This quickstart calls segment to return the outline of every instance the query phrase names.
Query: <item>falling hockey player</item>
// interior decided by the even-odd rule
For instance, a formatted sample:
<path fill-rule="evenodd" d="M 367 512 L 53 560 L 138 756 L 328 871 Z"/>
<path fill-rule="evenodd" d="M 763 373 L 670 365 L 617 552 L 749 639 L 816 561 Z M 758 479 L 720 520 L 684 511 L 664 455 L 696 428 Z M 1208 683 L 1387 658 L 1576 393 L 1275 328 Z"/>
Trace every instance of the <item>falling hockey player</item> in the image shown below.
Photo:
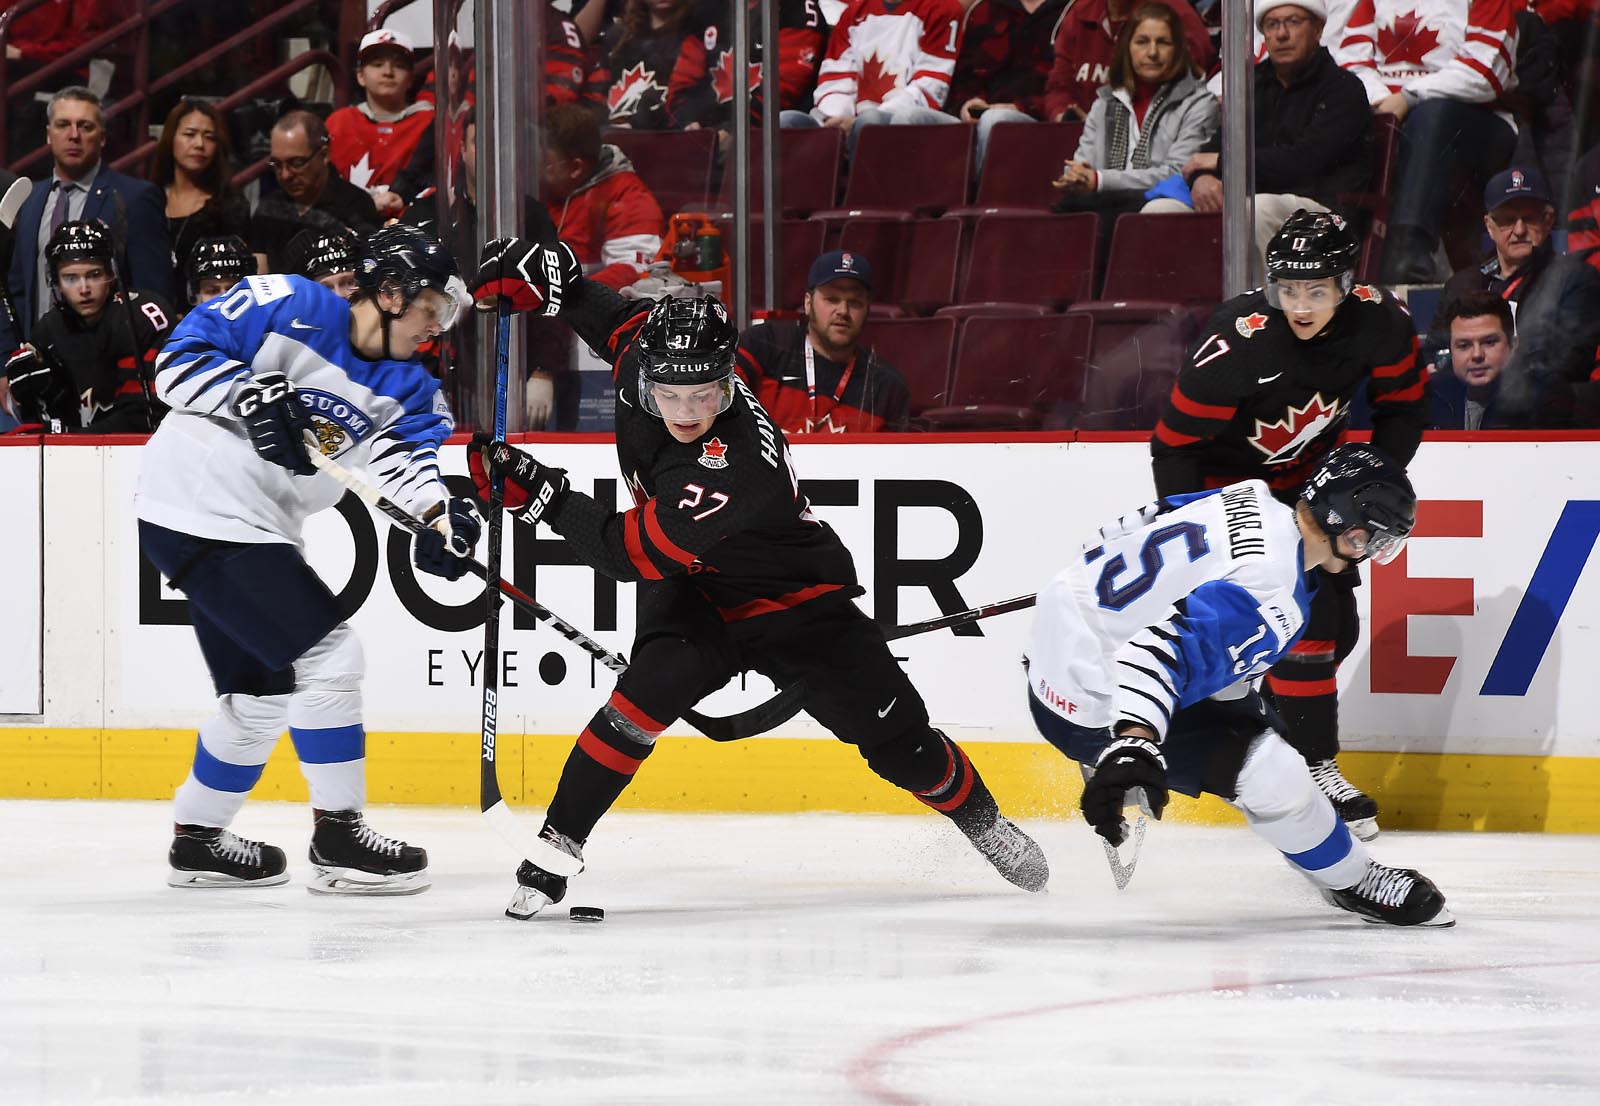
<path fill-rule="evenodd" d="M 1157 818 L 1173 791 L 1216 794 L 1243 812 L 1251 828 L 1276 848 L 1337 907 L 1396 926 L 1453 926 L 1439 889 L 1419 873 L 1378 863 L 1338 816 L 1305 762 L 1282 738 L 1282 722 L 1256 689 L 1260 677 L 1302 637 L 1323 572 L 1337 573 L 1367 557 L 1384 564 L 1399 554 L 1415 520 L 1415 496 L 1402 470 L 1373 447 L 1350 444 L 1325 456 L 1291 507 L 1276 500 L 1265 482 L 1251 480 L 1210 491 L 1168 496 L 1108 526 L 1041 592 L 1027 656 L 1031 714 L 1044 737 L 1067 756 L 1092 769 L 1082 797 L 1082 812 L 1102 838 L 1118 846 L 1128 832 L 1122 814 L 1129 790 L 1141 788 Z"/>
<path fill-rule="evenodd" d="M 1220 304 L 1173 388 L 1169 405 L 1152 438 L 1152 463 L 1157 495 L 1170 496 L 1259 478 L 1282 500 L 1291 506 L 1303 483 L 1348 428 L 1352 404 L 1364 387 L 1372 414 L 1372 443 L 1403 467 L 1411 464 L 1427 421 L 1426 378 L 1411 317 L 1389 291 L 1353 282 L 1361 244 L 1338 215 L 1300 210 L 1286 220 L 1266 249 L 1267 286 Z M 1369 841 L 1378 834 L 1376 802 L 1349 782 L 1338 769 L 1338 709 L 1336 675 L 1340 661 L 1353 650 L 1360 630 L 1353 589 L 1361 578 L 1354 569 L 1321 579 L 1304 637 L 1276 664 L 1265 685 L 1288 728 L 1282 734 L 1305 758 L 1317 783 L 1358 837 Z"/>
<path fill-rule="evenodd" d="M 458 579 L 480 530 L 471 497 L 451 497 L 442 482 L 436 453 L 454 425 L 447 404 L 415 353 L 419 344 L 449 328 L 468 298 L 449 254 L 420 230 L 399 226 L 377 231 L 365 245 L 357 270 L 362 288 L 351 302 L 299 276 L 253 276 L 187 315 L 157 360 L 156 387 L 171 413 L 144 449 L 136 504 L 142 552 L 188 600 L 191 620 L 218 697 L 218 711 L 201 724 L 192 769 L 177 793 L 168 882 L 177 887 L 270 886 L 288 881 L 283 850 L 235 835 L 229 828 L 287 726 L 309 787 L 314 817 L 309 853 L 313 892 L 406 895 L 429 887 L 425 850 L 381 835 L 366 824 L 361 647 L 334 596 L 301 555 L 301 531 L 306 518 L 337 503 L 344 489 L 307 460 L 303 432 L 314 429 L 324 452 L 368 469 L 390 497 L 433 524 L 412 546 L 419 569 Z"/>
<path fill-rule="evenodd" d="M 486 499 L 490 471 L 505 475 L 507 507 L 522 521 L 549 523 L 581 561 L 613 579 L 640 582 L 637 627 L 628 670 L 578 738 L 549 805 L 539 844 L 549 853 L 523 862 L 508 915 L 523 920 L 562 898 L 592 830 L 652 754 L 657 737 L 687 710 L 742 670 L 755 670 L 785 687 L 804 679 L 808 713 L 841 739 L 857 747 L 871 770 L 950 819 L 1006 880 L 1032 892 L 1044 889 L 1049 868 L 1040 848 L 1007 818 L 961 747 L 930 725 L 925 704 L 893 657 L 881 630 L 850 601 L 860 593 L 851 556 L 829 526 L 812 515 L 794 477 L 785 439 L 733 370 L 739 332 L 715 298 L 633 302 L 585 278 L 569 247 L 502 239 L 487 245 L 474 296 L 480 307 L 506 299 L 514 310 L 558 314 L 591 348 L 615 364 L 617 453 L 637 506 L 617 513 L 570 487 L 565 473 L 503 443 L 477 439 L 468 460 Z"/>

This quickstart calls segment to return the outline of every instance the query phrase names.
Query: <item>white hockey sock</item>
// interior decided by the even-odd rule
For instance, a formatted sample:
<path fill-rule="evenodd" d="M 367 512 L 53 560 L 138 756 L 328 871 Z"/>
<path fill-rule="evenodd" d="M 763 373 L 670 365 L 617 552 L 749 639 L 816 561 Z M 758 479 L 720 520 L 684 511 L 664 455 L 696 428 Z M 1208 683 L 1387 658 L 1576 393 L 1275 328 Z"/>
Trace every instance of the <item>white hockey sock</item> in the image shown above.
<path fill-rule="evenodd" d="M 263 768 L 283 730 L 288 711 L 289 696 L 254 696 L 231 694 L 218 697 L 218 712 L 200 725 L 193 767 L 175 795 L 174 819 L 177 823 L 221 827 L 229 826 L 262 774 Z"/>
<path fill-rule="evenodd" d="M 347 624 L 342 624 L 295 662 L 296 688 L 289 698 L 288 717 L 291 735 L 308 785 L 312 807 L 322 810 L 362 810 L 365 804 L 365 734 L 362 718 L 363 705 L 360 689 L 364 663 L 361 645 Z"/>
<path fill-rule="evenodd" d="M 1303 758 L 1275 733 L 1269 731 L 1255 739 L 1238 776 L 1235 806 L 1244 813 L 1253 830 L 1279 850 L 1296 867 L 1319 886 L 1342 889 L 1355 885 L 1366 871 L 1370 857 L 1364 845 L 1353 837 L 1312 779 Z"/>

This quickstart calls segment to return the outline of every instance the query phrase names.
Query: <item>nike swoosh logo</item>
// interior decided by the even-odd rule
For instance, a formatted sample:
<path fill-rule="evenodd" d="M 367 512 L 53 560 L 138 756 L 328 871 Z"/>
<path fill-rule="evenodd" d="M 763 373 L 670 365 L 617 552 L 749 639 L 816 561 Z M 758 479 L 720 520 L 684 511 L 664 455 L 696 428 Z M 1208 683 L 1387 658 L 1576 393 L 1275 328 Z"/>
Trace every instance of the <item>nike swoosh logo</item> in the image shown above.
<path fill-rule="evenodd" d="M 318 325 L 302 323 L 298 318 L 292 320 L 290 325 L 292 329 L 308 330 L 315 329 L 321 329 Z"/>
<path fill-rule="evenodd" d="M 897 697 L 886 706 L 877 712 L 877 715 L 880 719 L 885 718 L 890 711 L 898 701 Z"/>
<path fill-rule="evenodd" d="M 1258 384 L 1265 384 L 1282 376 L 1284 372 L 1281 372 L 1270 376 L 1258 378 Z"/>

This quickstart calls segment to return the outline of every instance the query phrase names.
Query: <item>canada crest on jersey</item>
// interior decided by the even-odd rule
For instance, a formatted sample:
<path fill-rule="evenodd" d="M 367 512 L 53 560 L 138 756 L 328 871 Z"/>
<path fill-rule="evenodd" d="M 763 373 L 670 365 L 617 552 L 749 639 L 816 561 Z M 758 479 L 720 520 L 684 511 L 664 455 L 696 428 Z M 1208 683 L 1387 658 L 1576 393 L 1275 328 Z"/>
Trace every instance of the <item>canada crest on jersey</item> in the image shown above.
<path fill-rule="evenodd" d="M 1289 406 L 1282 419 L 1269 423 L 1257 419 L 1249 443 L 1263 455 L 1265 464 L 1282 464 L 1298 460 L 1305 449 L 1343 421 L 1347 413 L 1345 405 L 1335 398 L 1331 403 L 1315 392 L 1303 406 Z"/>
<path fill-rule="evenodd" d="M 624 70 L 612 84 L 607 94 L 607 104 L 610 117 L 614 119 L 630 117 L 640 111 L 643 102 L 648 94 L 665 94 L 665 88 L 656 81 L 654 71 L 645 69 L 644 61 L 640 61 Z"/>
<path fill-rule="evenodd" d="M 697 459 L 700 465 L 709 469 L 719 470 L 728 467 L 729 462 L 726 457 L 727 446 L 718 438 L 714 437 L 703 443 L 703 454 Z"/>
<path fill-rule="evenodd" d="M 1269 317 L 1259 311 L 1246 316 L 1237 317 L 1235 321 L 1235 329 L 1242 338 L 1249 338 L 1266 327 Z"/>
<path fill-rule="evenodd" d="M 1364 302 L 1378 303 L 1382 302 L 1382 291 L 1372 285 L 1360 284 L 1353 287 L 1351 293 L 1355 298 Z"/>
<path fill-rule="evenodd" d="M 732 50 L 722 51 L 718 59 L 712 77 L 713 84 L 719 103 L 726 104 L 732 101 L 734 94 L 734 83 L 732 75 Z M 749 90 L 752 94 L 759 93 L 761 82 L 761 62 L 755 61 L 747 64 L 748 84 Z"/>

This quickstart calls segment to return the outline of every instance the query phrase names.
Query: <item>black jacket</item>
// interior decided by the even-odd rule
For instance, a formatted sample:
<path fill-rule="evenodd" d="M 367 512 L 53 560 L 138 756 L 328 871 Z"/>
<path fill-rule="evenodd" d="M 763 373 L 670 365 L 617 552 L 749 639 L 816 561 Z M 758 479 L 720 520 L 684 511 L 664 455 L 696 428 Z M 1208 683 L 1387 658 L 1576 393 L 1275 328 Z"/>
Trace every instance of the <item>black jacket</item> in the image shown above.
<path fill-rule="evenodd" d="M 1363 85 L 1353 73 L 1336 65 L 1326 48 L 1320 48 L 1306 70 L 1287 87 L 1281 84 L 1269 58 L 1255 66 L 1255 192 L 1304 195 L 1336 211 L 1345 211 L 1337 202 L 1338 194 L 1365 190 L 1371 177 L 1371 167 L 1366 140 L 1372 117 Z M 1202 150 L 1221 154 L 1220 131 Z"/>
<path fill-rule="evenodd" d="M 1500 277 L 1497 259 L 1454 273 L 1446 284 L 1440 305 L 1439 318 L 1454 298 L 1473 290 L 1490 290 L 1513 303 L 1518 345 L 1503 375 L 1498 406 L 1501 426 L 1537 429 L 1584 428 L 1600 426 L 1600 381 L 1594 380 L 1597 347 L 1600 343 L 1600 273 L 1575 257 L 1555 254 L 1548 240 L 1523 267 L 1509 277 Z M 1437 330 L 1428 336 L 1433 350 L 1448 349 L 1448 335 Z"/>

